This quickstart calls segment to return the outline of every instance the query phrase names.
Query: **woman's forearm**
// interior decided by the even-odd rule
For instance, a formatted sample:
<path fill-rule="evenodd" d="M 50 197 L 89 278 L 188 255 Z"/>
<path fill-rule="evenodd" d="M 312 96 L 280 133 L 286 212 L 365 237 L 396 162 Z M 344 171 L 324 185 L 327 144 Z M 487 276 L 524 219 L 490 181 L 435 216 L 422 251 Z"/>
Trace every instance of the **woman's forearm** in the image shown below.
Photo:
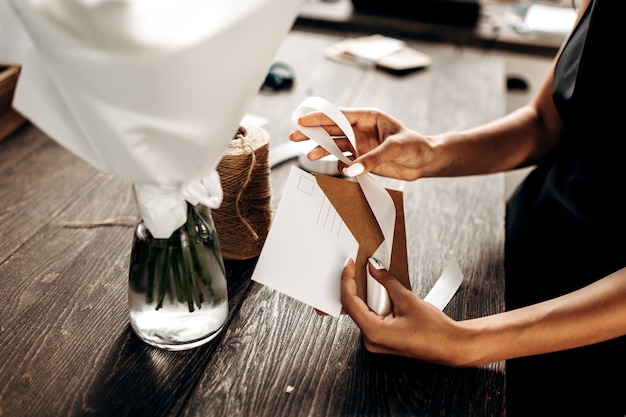
<path fill-rule="evenodd" d="M 434 147 L 433 165 L 424 168 L 421 176 L 456 176 L 490 174 L 532 165 L 552 150 L 561 136 L 563 126 L 552 99 L 553 77 L 550 71 L 537 94 L 529 104 L 494 121 L 471 129 L 457 132 L 450 132 L 431 137 Z"/>
<path fill-rule="evenodd" d="M 525 106 L 493 122 L 468 130 L 456 132 L 450 132 L 431 137 L 435 144 L 434 149 L 438 156 L 432 159 L 438 163 L 425 172 L 423 176 L 455 176 L 487 174 L 509 170 L 534 164 L 540 156 L 546 152 L 549 141 L 542 141 L 542 132 L 535 109 L 530 106 Z"/>
<path fill-rule="evenodd" d="M 464 356 L 468 361 L 463 366 L 476 366 L 507 359 L 569 349 L 608 340 L 626 334 L 626 267 L 606 277 L 579 290 L 557 298 L 530 306 L 490 316 L 459 322 L 463 335 Z"/>

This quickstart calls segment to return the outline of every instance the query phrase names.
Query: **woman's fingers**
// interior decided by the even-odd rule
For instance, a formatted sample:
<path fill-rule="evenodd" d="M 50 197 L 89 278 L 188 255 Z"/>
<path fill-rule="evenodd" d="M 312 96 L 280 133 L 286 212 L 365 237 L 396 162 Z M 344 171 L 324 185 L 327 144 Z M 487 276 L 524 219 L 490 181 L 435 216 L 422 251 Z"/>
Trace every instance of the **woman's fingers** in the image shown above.
<path fill-rule="evenodd" d="M 413 301 L 414 294 L 409 290 L 393 275 L 387 269 L 381 269 L 379 270 L 368 264 L 369 271 L 372 277 L 382 284 L 385 288 L 390 298 L 394 314 L 402 308 L 403 302 L 406 297 L 410 297 L 409 300 Z"/>
<path fill-rule="evenodd" d="M 341 299 L 342 305 L 346 313 L 352 317 L 352 318 L 359 327 L 366 322 L 367 319 L 372 320 L 372 316 L 379 317 L 377 314 L 370 310 L 366 303 L 357 295 L 357 286 L 355 278 L 356 274 L 356 266 L 353 260 L 350 259 L 342 271 L 341 280 Z"/>
<path fill-rule="evenodd" d="M 356 274 L 356 265 L 351 258 L 344 268 L 341 278 L 341 300 L 345 311 L 357 321 L 357 317 L 353 316 L 353 313 L 360 317 L 371 315 L 366 313 L 373 313 L 362 299 L 357 294 L 357 286 L 355 278 Z M 413 293 L 402 285 L 390 272 L 384 269 L 377 270 L 368 263 L 367 266 L 370 270 L 370 274 L 385 287 L 394 306 L 396 303 L 401 304 L 402 297 L 413 296 Z"/>
<path fill-rule="evenodd" d="M 353 158 L 354 149 L 350 141 L 344 136 L 342 136 L 333 138 L 337 146 L 341 152 L 349 158 Z M 320 146 L 315 146 L 307 155 L 308 159 L 313 160 L 317 160 L 322 158 L 330 154 L 330 152 Z M 309 138 L 305 136 L 299 131 L 295 131 L 290 134 L 290 140 L 297 142 L 308 140 Z"/>
<path fill-rule="evenodd" d="M 388 337 L 393 335 L 388 333 L 392 330 L 394 317 L 391 315 L 384 317 L 377 314 L 369 308 L 365 302 L 357 295 L 357 287 L 355 279 L 356 271 L 356 267 L 354 262 L 350 260 L 344 269 L 341 278 L 341 299 L 344 310 L 361 330 L 363 341 L 367 350 L 374 353 L 389 354 L 399 355 L 404 353 L 387 344 Z"/>

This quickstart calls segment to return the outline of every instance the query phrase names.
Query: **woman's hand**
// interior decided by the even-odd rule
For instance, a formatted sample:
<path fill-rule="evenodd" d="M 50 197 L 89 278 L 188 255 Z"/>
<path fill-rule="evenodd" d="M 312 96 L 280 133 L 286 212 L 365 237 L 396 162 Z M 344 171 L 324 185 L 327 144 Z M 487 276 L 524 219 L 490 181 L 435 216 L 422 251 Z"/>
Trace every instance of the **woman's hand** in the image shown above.
<path fill-rule="evenodd" d="M 384 317 L 374 313 L 358 295 L 355 278 L 356 266 L 351 259 L 344 268 L 341 279 L 341 299 L 344 310 L 351 317 L 361 330 L 366 349 L 371 352 L 397 355 L 415 358 L 426 361 L 455 366 L 465 365 L 462 342 L 464 333 L 461 326 L 434 306 L 422 300 L 405 287 L 392 275 L 386 270 L 377 270 L 368 264 L 371 275 L 387 289 L 392 305 L 392 312 Z"/>
<path fill-rule="evenodd" d="M 354 159 L 350 170 L 345 171 L 346 165 L 339 161 L 338 170 L 349 176 L 359 175 L 370 171 L 380 175 L 406 180 L 413 180 L 423 176 L 425 168 L 434 160 L 434 145 L 431 139 L 408 128 L 391 116 L 377 109 L 341 109 L 353 128 L 356 140 L 356 150 L 337 125 L 327 116 L 321 112 L 313 112 L 301 116 L 298 121 L 301 125 L 309 127 L 322 127 L 332 136 L 341 136 L 335 140 L 342 152 L 351 152 Z M 325 149 L 318 146 L 307 155 L 310 160 L 317 160 L 329 154 Z M 310 139 L 301 132 L 296 130 L 290 134 L 290 140 L 297 142 Z"/>

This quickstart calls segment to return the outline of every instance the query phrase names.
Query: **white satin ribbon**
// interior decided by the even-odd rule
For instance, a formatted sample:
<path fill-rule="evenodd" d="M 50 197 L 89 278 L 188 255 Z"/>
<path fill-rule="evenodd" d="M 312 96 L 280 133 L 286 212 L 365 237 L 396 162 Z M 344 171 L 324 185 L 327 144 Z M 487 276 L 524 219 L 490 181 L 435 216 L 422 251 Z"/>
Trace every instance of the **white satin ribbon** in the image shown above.
<path fill-rule="evenodd" d="M 221 204 L 223 196 L 219 173 L 215 170 L 203 179 L 190 181 L 179 186 L 172 186 L 153 184 L 146 184 L 134 183 L 134 189 L 138 207 L 142 219 L 153 236 L 158 239 L 165 239 L 170 237 L 172 233 L 186 222 L 187 216 L 186 201 L 193 205 L 202 204 L 213 209 L 218 208 Z"/>
<path fill-rule="evenodd" d="M 298 118 L 307 113 L 307 109 L 324 113 L 338 126 L 356 150 L 356 139 L 350 123 L 342 112 L 330 102 L 320 97 L 307 97 L 295 110 L 292 114 L 292 122 L 295 127 L 330 153 L 346 164 L 350 164 L 351 160 L 343 154 L 336 144 L 332 136 L 322 127 L 305 127 L 298 123 Z M 356 177 L 384 236 L 384 240 L 372 256 L 380 261 L 388 271 L 390 265 L 395 226 L 396 212 L 394 202 L 385 188 L 381 185 L 369 174 L 365 174 Z"/>
<path fill-rule="evenodd" d="M 375 258 L 382 263 L 385 269 L 389 270 L 390 266 L 395 225 L 396 213 L 395 205 L 387 190 L 370 175 L 366 174 L 356 177 L 384 236 L 384 240 L 371 256 Z M 302 102 L 292 114 L 292 122 L 296 128 L 344 163 L 351 164 L 350 159 L 345 156 L 337 146 L 332 136 L 322 127 L 306 127 L 299 124 L 297 120 L 309 110 L 322 112 L 330 118 L 342 131 L 356 150 L 356 142 L 353 129 L 344 114 L 331 103 L 321 97 L 309 97 Z M 443 310 L 459 288 L 463 280 L 463 275 L 456 260 L 452 257 L 449 261 L 442 274 L 424 300 Z M 391 310 L 388 295 L 384 287 L 370 275 L 368 269 L 367 290 L 367 304 L 376 312 L 381 315 L 387 315 Z"/>
<path fill-rule="evenodd" d="M 368 174 L 356 176 L 358 182 L 382 232 L 384 240 L 371 256 L 375 258 L 388 270 L 390 269 L 393 240 L 394 236 L 396 213 L 395 205 L 387 190 Z M 347 165 L 351 163 L 350 159 L 345 156 L 325 129 L 321 127 L 306 127 L 298 124 L 298 118 L 304 114 L 306 109 L 323 112 L 338 126 L 356 150 L 356 140 L 351 125 L 343 113 L 336 107 L 325 99 L 318 97 L 309 97 L 302 102 L 292 114 L 292 122 L 296 128 Z M 367 269 L 366 292 L 366 299 L 368 306 L 378 314 L 383 316 L 391 313 L 391 304 L 386 289 L 377 281 L 371 275 Z"/>

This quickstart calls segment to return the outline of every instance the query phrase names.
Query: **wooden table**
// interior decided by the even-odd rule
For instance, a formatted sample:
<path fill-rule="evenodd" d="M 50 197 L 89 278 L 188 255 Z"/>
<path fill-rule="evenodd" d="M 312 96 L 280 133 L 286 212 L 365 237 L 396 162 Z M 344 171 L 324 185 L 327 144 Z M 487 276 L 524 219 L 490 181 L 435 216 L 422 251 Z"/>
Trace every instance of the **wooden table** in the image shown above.
<path fill-rule="evenodd" d="M 349 317 L 318 316 L 310 307 L 249 280 L 256 260 L 227 262 L 231 314 L 226 329 L 208 345 L 189 351 L 171 352 L 155 349 L 138 340 L 129 327 L 127 305 L 127 273 L 133 229 L 131 225 L 77 229 L 64 226 L 71 220 L 93 220 L 138 215 L 128 184 L 109 174 L 98 172 L 54 142 L 34 126 L 28 124 L 0 143 L 0 390 L 0 416 L 410 416 L 502 416 L 504 412 L 504 362 L 478 368 L 456 369 L 397 357 L 369 354 L 363 347 L 359 331 Z M 433 57 L 431 69 L 402 76 L 337 63 L 322 57 L 322 48 L 351 34 L 293 31 L 288 35 L 276 58 L 292 65 L 298 74 L 292 91 L 260 92 L 248 112 L 266 118 L 272 148 L 288 141 L 291 111 L 308 95 L 320 95 L 340 106 L 374 106 L 387 110 L 412 127 L 428 133 L 471 126 L 501 115 L 504 110 L 504 70 L 502 61 L 480 51 L 444 45 L 410 43 Z M 500 174 L 479 177 L 418 180 L 404 189 L 410 272 L 414 293 L 424 297 L 450 257 L 456 257 L 466 278 L 461 288 L 444 311 L 457 320 L 503 311 L 504 180 Z M 277 205 L 292 159 L 272 169 L 273 205 Z"/>

